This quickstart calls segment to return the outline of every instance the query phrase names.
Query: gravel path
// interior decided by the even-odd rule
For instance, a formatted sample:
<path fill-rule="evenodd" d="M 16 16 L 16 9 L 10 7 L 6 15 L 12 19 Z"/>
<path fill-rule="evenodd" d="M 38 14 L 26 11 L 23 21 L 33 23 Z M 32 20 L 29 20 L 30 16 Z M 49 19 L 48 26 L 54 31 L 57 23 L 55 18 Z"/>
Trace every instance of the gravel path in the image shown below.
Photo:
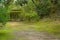
<path fill-rule="evenodd" d="M 39 32 L 32 30 L 28 29 L 30 30 L 19 30 L 21 31 L 14 30 L 13 33 L 15 36 L 13 39 L 10 40 L 20 40 L 18 39 L 23 38 L 23 40 L 60 40 L 60 38 L 57 37 L 53 35 L 46 32 Z"/>
<path fill-rule="evenodd" d="M 57 37 L 53 35 L 48 33 L 49 32 L 44 32 L 40 31 L 40 32 L 35 31 L 33 25 L 28 26 L 29 28 L 30 29 L 25 29 L 17 31 L 18 30 L 15 30 L 11 33 L 14 34 L 14 38 L 8 40 L 21 40 L 21 38 L 24 40 L 60 40 L 60 38 Z M 24 28 L 24 27 L 23 26 L 23 28 Z"/>

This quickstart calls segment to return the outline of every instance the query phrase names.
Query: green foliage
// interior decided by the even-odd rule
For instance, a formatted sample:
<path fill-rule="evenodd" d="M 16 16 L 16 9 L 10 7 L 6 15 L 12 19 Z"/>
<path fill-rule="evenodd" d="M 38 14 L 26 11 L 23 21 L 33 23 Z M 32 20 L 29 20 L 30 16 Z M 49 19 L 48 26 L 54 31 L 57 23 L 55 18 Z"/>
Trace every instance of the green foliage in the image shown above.
<path fill-rule="evenodd" d="M 24 20 L 33 21 L 34 20 L 38 20 L 39 19 L 39 15 L 38 17 L 37 12 L 35 12 L 34 7 L 34 3 L 32 6 L 32 1 L 28 1 L 28 4 L 25 5 L 20 8 L 21 10 L 20 18 L 21 16 L 23 19 Z"/>
<path fill-rule="evenodd" d="M 45 17 L 45 16 L 49 17 L 48 16 L 53 14 L 56 13 L 57 15 L 56 11 L 59 6 L 57 8 L 58 3 L 59 5 L 59 0 L 32 0 L 33 4 L 35 4 L 36 10 L 36 11 L 41 18 Z"/>
<path fill-rule="evenodd" d="M 4 26 L 5 25 L 9 18 L 9 11 L 10 9 L 9 8 L 10 2 L 12 0 L 8 1 L 3 0 L 4 1 L 0 0 L 0 5 L 1 3 L 0 8 L 0 24 L 1 22 Z M 7 2 L 8 2 L 9 2 L 8 4 Z"/>
<path fill-rule="evenodd" d="M 27 5 L 27 0 L 17 0 L 15 4 L 21 6 L 25 5 L 26 3 Z"/>
<path fill-rule="evenodd" d="M 25 20 L 28 21 L 26 20 L 30 21 L 37 20 L 39 19 L 38 15 L 34 12 L 28 12 L 30 13 L 25 12 L 23 13 L 21 13 L 20 17 L 22 17 L 24 21 Z"/>
<path fill-rule="evenodd" d="M 4 25 L 5 21 L 6 23 L 9 16 L 7 12 L 6 8 L 0 8 L 0 23 L 1 21 Z"/>
<path fill-rule="evenodd" d="M 18 11 L 14 13 L 17 15 L 16 20 L 18 19 L 23 20 L 34 20 L 32 19 L 36 20 L 39 19 L 40 16 L 40 18 L 51 17 L 51 15 L 54 16 L 52 15 L 56 16 L 54 14 L 56 13 L 57 15 L 56 11 L 59 10 L 59 6 L 60 2 L 59 0 L 55 1 L 57 0 L 16 0 L 14 4 L 12 6 L 11 4 L 11 9 L 18 9 L 15 11 Z M 13 3 L 13 2 L 12 1 L 12 3 Z"/>
<path fill-rule="evenodd" d="M 49 15 L 49 13 L 50 5 L 48 0 L 44 0 L 38 1 L 40 0 L 35 1 L 37 0 L 32 0 L 33 4 L 35 4 L 36 10 L 36 11 L 40 17 L 42 17 L 48 15 Z"/>
<path fill-rule="evenodd" d="M 33 5 L 31 0 L 29 0 L 28 3 L 22 6 L 15 6 L 16 7 L 16 9 L 13 9 L 12 14 L 14 14 L 15 16 L 19 16 L 16 18 L 16 21 L 17 19 L 20 19 L 22 22 L 24 19 L 25 21 L 33 21 L 33 20 L 39 20 L 39 16 L 37 15 L 37 12 L 35 12 L 35 7 L 34 4 Z M 14 13 L 16 13 L 14 14 Z M 21 1 L 20 1 L 21 2 Z M 23 4 L 23 3 L 22 4 Z M 19 8 L 18 7 L 19 7 Z M 15 11 L 14 10 L 15 10 Z M 15 14 L 16 14 L 16 15 Z"/>
<path fill-rule="evenodd" d="M 58 0 L 57 9 L 60 10 L 60 0 Z"/>

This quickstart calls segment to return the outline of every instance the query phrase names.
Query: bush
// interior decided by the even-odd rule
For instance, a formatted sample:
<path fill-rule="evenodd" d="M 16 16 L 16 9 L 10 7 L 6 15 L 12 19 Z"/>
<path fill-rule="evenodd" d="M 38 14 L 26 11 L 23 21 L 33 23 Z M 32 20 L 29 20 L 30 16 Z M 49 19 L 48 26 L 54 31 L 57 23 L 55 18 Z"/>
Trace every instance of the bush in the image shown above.
<path fill-rule="evenodd" d="M 7 1 L 3 0 L 3 1 L 0 0 L 0 5 L 1 3 L 0 8 L 0 24 L 1 22 L 4 26 L 5 25 L 9 18 L 9 16 L 10 6 L 9 8 L 11 0 Z"/>
<path fill-rule="evenodd" d="M 9 16 L 6 8 L 0 8 L 0 24 L 1 22 L 4 26 L 8 20 L 8 18 Z"/>
<path fill-rule="evenodd" d="M 22 19 L 26 21 L 27 20 L 28 21 L 32 21 L 40 19 L 39 18 L 36 12 L 34 12 L 26 13 L 28 12 L 24 13 L 26 12 L 20 14 L 22 15 L 20 17 L 24 18 Z"/>

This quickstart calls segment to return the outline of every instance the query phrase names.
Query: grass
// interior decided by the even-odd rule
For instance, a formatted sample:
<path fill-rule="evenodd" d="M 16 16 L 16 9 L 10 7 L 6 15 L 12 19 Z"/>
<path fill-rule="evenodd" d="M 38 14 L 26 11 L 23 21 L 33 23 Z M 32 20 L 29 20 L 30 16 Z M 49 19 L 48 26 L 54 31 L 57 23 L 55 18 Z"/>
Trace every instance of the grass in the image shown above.
<path fill-rule="evenodd" d="M 7 24 L 9 28 L 10 25 L 10 28 L 8 29 L 15 30 L 21 30 L 30 29 L 32 24 L 33 27 L 34 25 L 33 29 L 37 31 L 46 31 L 50 33 L 56 34 L 60 34 L 60 30 L 59 32 L 60 28 L 60 21 L 55 21 L 51 19 L 44 19 L 42 20 L 38 21 L 40 22 L 26 22 L 28 23 L 24 22 L 16 23 L 19 25 L 13 26 L 12 24 L 12 26 L 9 24 Z M 14 23 L 13 22 L 13 24 L 14 24 Z"/>
<path fill-rule="evenodd" d="M 12 31 L 9 29 L 7 28 L 9 27 L 2 27 L 4 28 L 0 28 L 0 40 L 8 40 L 13 37 L 13 34 L 8 34 Z"/>
<path fill-rule="evenodd" d="M 53 21 L 48 19 L 44 19 L 44 20 L 37 22 L 39 23 L 33 24 L 36 26 L 35 29 L 35 30 L 40 31 L 46 31 L 53 34 L 58 35 L 60 35 L 60 30 L 59 32 L 60 28 L 60 22 L 58 21 Z"/>
<path fill-rule="evenodd" d="M 14 25 L 11 26 L 8 22 L 7 24 L 7 28 L 8 26 L 10 30 L 23 30 L 30 29 L 32 24 L 34 30 L 39 31 L 46 31 L 53 34 L 60 34 L 60 30 L 59 32 L 60 28 L 60 21 L 55 21 L 51 19 L 47 19 L 49 18 L 45 19 L 44 19 L 37 22 L 26 22 L 28 23 L 24 22 L 16 23 L 14 27 Z M 14 23 L 13 22 L 13 24 L 14 24 Z M 17 24 L 19 25 L 16 25 Z"/>
<path fill-rule="evenodd" d="M 0 40 L 8 40 L 13 37 L 12 35 L 5 33 L 0 33 Z"/>
<path fill-rule="evenodd" d="M 60 30 L 59 32 L 60 28 L 60 22 L 58 21 L 56 21 L 48 19 L 42 19 L 44 20 L 40 20 L 39 22 L 30 22 L 32 23 L 29 22 L 25 23 L 27 22 L 22 22 L 18 23 L 20 22 L 17 23 L 13 22 L 9 22 L 7 23 L 5 28 L 4 29 L 0 29 L 0 40 L 6 40 L 12 37 L 14 37 L 9 34 L 6 34 L 15 30 L 19 31 L 20 30 L 22 30 L 31 29 L 31 25 L 35 27 L 32 28 L 36 31 L 46 31 L 52 34 L 59 35 L 60 35 Z M 23 40 L 23 38 L 21 38 L 18 40 Z"/>
<path fill-rule="evenodd" d="M 1 29 L 0 32 L 0 40 L 7 40 L 12 38 L 13 37 L 12 34 L 9 34 L 10 31 L 6 29 Z"/>

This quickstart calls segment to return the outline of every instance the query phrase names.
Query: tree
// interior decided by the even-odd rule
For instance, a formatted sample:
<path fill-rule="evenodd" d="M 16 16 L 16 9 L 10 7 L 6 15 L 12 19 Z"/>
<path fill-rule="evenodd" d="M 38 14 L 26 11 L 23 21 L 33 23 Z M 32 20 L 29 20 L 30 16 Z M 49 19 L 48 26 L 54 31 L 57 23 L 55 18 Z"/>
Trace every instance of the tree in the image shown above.
<path fill-rule="evenodd" d="M 36 10 L 38 14 L 40 17 L 41 18 L 45 17 L 43 16 L 48 16 L 49 15 L 49 11 L 50 5 L 48 1 L 49 0 L 32 0 L 33 4 L 35 4 L 36 8 Z"/>
<path fill-rule="evenodd" d="M 9 16 L 9 6 L 12 0 L 0 0 L 0 23 L 2 23 L 2 26 L 5 25 L 8 20 Z"/>
<path fill-rule="evenodd" d="M 36 11 L 40 17 L 41 18 L 46 17 L 44 16 L 49 16 L 51 14 L 55 13 L 57 8 L 58 0 L 32 0 L 33 4 L 35 4 L 36 8 Z"/>
<path fill-rule="evenodd" d="M 18 5 L 22 6 L 26 4 L 27 4 L 27 0 L 16 0 L 15 3 L 16 1 L 16 5 Z"/>

